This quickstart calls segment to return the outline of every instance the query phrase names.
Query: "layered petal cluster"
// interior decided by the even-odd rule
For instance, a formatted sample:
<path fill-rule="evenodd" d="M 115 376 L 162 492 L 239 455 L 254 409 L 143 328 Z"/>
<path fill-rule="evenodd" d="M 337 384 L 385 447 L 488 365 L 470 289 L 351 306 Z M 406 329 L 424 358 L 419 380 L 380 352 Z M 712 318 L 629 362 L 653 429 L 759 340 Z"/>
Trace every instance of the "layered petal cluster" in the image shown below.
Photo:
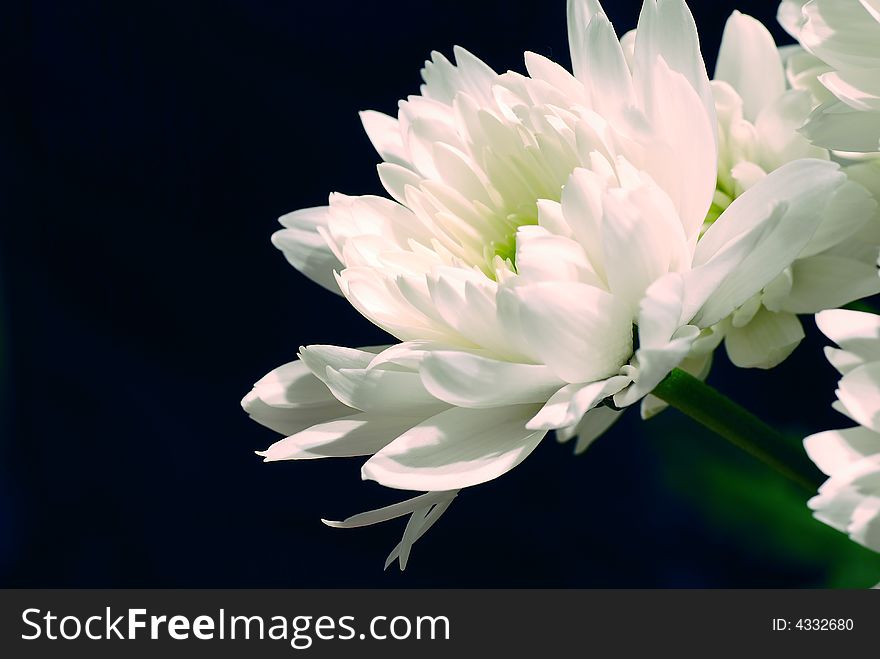
<path fill-rule="evenodd" d="M 831 96 L 812 113 L 803 131 L 813 143 L 831 149 L 852 152 L 880 152 L 880 0 L 784 0 L 780 5 L 778 17 L 781 24 L 806 50 L 825 64 L 816 71 L 818 79 Z"/>
<path fill-rule="evenodd" d="M 877 261 L 880 250 L 880 217 L 873 194 L 856 181 L 864 180 L 876 188 L 867 164 L 844 169 L 852 174 L 849 182 L 837 189 L 826 207 L 818 228 L 795 261 L 715 328 L 717 340 L 723 337 L 730 361 L 741 367 L 772 368 L 785 359 L 805 336 L 797 316 L 834 308 L 880 292 Z M 816 103 L 811 93 L 787 83 L 784 59 L 768 30 L 756 19 L 734 11 L 725 28 L 712 87 L 716 105 L 719 129 L 719 152 L 717 190 L 705 226 L 709 226 L 731 202 L 781 166 L 803 158 L 831 160 L 830 151 L 811 144 L 798 130 L 807 120 Z M 789 63 L 798 54 L 788 53 Z"/>
<path fill-rule="evenodd" d="M 361 114 L 368 135 L 382 158 L 378 174 L 390 198 L 331 195 L 329 206 L 296 211 L 280 219 L 285 228 L 272 238 L 294 266 L 318 282 L 341 293 L 363 315 L 401 342 L 385 348 L 356 350 L 319 345 L 301 349 L 300 360 L 269 374 L 243 402 L 252 417 L 288 436 L 262 454 L 269 460 L 369 454 L 362 475 L 389 487 L 437 494 L 345 521 L 344 526 L 410 513 L 410 524 L 397 554 L 404 563 L 412 543 L 438 518 L 458 489 L 496 478 L 521 462 L 551 429 L 563 440 L 578 435 L 581 450 L 614 421 L 620 409 L 642 399 L 723 321 L 780 276 L 809 245 L 848 178 L 835 163 L 813 157 L 778 166 L 739 195 L 706 228 L 705 221 L 716 194 L 719 139 L 713 94 L 700 53 L 695 23 L 682 0 L 647 0 L 633 41 L 623 46 L 595 0 L 570 0 L 567 10 L 573 73 L 538 55 L 526 53 L 527 74 L 498 74 L 468 52 L 457 47 L 454 64 L 436 52 L 424 67 L 422 92 L 401 102 L 396 118 L 369 111 Z"/>
<path fill-rule="evenodd" d="M 880 317 L 873 314 L 844 310 L 832 310 L 817 314 L 816 319 L 821 331 L 836 343 L 840 348 L 825 348 L 828 359 L 841 374 L 834 408 L 858 424 L 850 428 L 826 431 L 809 436 L 803 441 L 807 452 L 816 465 L 829 477 L 809 503 L 817 519 L 849 535 L 852 540 L 880 552 Z"/>

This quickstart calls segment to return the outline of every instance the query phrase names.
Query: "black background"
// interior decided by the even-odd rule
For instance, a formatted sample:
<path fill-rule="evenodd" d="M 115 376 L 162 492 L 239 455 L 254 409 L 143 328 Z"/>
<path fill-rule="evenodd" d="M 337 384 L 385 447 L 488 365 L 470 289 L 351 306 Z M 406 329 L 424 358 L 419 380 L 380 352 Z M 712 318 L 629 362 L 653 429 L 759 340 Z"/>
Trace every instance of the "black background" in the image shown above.
<path fill-rule="evenodd" d="M 300 207 L 324 204 L 328 192 L 380 193 L 375 156 L 355 113 L 367 107 L 393 113 L 397 99 L 417 92 L 419 68 L 429 52 L 462 44 L 498 70 L 523 69 L 521 53 L 528 48 L 568 64 L 564 0 L 543 1 L 112 2 L 61 1 L 4 2 L 0 24 L 2 191 L 0 211 L 2 398 L 0 437 L 0 584 L 8 586 L 168 587 L 483 586 L 821 586 L 825 575 L 748 548 L 766 529 L 744 509 L 745 529 L 736 542 L 707 521 L 699 506 L 667 485 L 661 445 L 693 440 L 722 444 L 673 412 L 645 425 L 634 411 L 579 459 L 550 438 L 519 468 L 493 483 L 465 492 L 415 550 L 407 572 L 380 570 L 402 529 L 402 522 L 349 531 L 325 528 L 319 517 L 339 518 L 399 499 L 400 495 L 359 479 L 359 460 L 265 464 L 252 454 L 276 438 L 241 412 L 239 400 L 263 373 L 293 358 L 300 344 L 370 345 L 384 337 L 341 299 L 306 281 L 268 242 L 279 215 Z M 821 356 L 813 322 L 806 318 L 809 338 L 789 362 L 769 373 L 737 371 L 720 358 L 711 382 L 773 422 L 799 434 L 843 424 L 829 408 L 836 376 Z M 788 42 L 774 21 L 776 2 L 691 2 L 711 72 L 725 18 L 735 6 L 763 20 L 781 42 Z M 639 2 L 605 2 L 620 35 L 635 25 Z"/>

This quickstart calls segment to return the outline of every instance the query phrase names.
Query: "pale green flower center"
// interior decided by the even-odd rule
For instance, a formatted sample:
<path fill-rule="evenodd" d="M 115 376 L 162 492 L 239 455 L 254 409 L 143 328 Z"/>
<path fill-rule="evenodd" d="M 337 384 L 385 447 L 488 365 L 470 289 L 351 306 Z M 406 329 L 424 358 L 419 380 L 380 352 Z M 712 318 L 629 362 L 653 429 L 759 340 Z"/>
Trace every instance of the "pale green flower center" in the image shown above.
<path fill-rule="evenodd" d="M 515 272 L 516 266 L 516 234 L 520 226 L 538 225 L 537 206 L 535 204 L 530 208 L 523 209 L 519 212 L 508 215 L 504 223 L 504 229 L 500 231 L 500 235 L 489 241 L 484 250 L 485 265 L 488 272 L 494 273 L 494 264 L 496 257 L 508 262 Z"/>

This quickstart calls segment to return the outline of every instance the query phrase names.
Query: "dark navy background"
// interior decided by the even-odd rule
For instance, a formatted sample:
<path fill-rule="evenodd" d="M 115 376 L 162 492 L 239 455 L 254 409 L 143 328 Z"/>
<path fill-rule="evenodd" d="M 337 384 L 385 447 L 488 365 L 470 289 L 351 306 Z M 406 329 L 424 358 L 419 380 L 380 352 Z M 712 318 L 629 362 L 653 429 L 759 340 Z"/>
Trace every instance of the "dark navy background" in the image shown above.
<path fill-rule="evenodd" d="M 382 562 L 402 533 L 403 521 L 351 531 L 325 528 L 319 517 L 339 519 L 401 497 L 359 477 L 360 460 L 264 464 L 252 453 L 275 440 L 274 433 L 250 421 L 238 405 L 251 383 L 310 343 L 361 345 L 383 342 L 383 335 L 345 303 L 297 274 L 268 242 L 278 215 L 300 207 L 324 204 L 329 191 L 380 193 L 374 153 L 360 126 L 356 111 L 371 108 L 393 113 L 397 99 L 418 91 L 420 65 L 433 48 L 450 54 L 453 44 L 462 44 L 498 70 L 523 69 L 521 54 L 526 48 L 568 62 L 564 0 L 508 1 L 147 2 L 37 1 L 4 3 L 0 20 L 0 150 L 0 374 L 0 585 L 116 587 L 493 586 L 819 586 L 834 582 L 821 550 L 795 560 L 786 544 L 811 546 L 811 533 L 835 551 L 849 552 L 850 544 L 811 520 L 801 502 L 806 497 L 672 411 L 645 425 L 634 411 L 579 459 L 549 438 L 522 466 L 492 484 L 466 491 L 415 549 L 409 570 L 381 572 Z M 842 424 L 829 407 L 836 376 L 823 360 L 812 321 L 807 319 L 809 338 L 788 363 L 770 373 L 735 371 L 721 358 L 711 382 L 794 435 Z M 763 19 L 780 39 L 774 2 L 692 2 L 711 68 L 728 12 L 737 6 Z M 639 2 L 607 2 L 605 7 L 621 34 L 635 25 Z M 763 508 L 769 490 L 795 505 L 796 529 L 779 511 Z M 713 489 L 726 478 L 743 499 Z"/>

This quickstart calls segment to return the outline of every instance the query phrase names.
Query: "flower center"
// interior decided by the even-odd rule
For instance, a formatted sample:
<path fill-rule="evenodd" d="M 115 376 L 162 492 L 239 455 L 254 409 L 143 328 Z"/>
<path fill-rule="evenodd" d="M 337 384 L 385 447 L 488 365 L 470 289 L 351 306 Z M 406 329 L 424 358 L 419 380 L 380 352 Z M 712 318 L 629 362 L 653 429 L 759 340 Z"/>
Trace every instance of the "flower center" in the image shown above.
<path fill-rule="evenodd" d="M 537 204 L 529 208 L 523 209 L 519 212 L 508 215 L 496 237 L 489 240 L 484 249 L 484 263 L 486 271 L 494 274 L 496 257 L 507 262 L 514 271 L 516 270 L 516 234 L 520 226 L 538 225 L 537 210 Z"/>

